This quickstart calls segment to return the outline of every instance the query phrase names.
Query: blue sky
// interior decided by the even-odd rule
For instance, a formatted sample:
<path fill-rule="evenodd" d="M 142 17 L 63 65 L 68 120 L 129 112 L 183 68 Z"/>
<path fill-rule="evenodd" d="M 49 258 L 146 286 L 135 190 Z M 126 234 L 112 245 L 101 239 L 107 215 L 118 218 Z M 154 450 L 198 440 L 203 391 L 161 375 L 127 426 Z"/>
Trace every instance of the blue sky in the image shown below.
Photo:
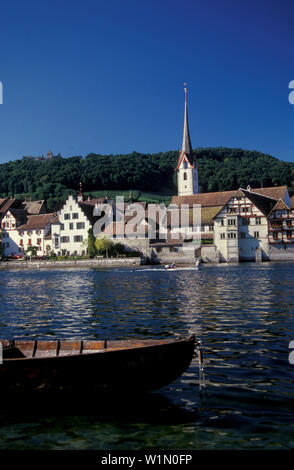
<path fill-rule="evenodd" d="M 49 149 L 64 156 L 85 155 L 91 152 L 106 154 L 128 153 L 133 151 L 151 153 L 181 148 L 184 106 L 183 83 L 187 81 L 190 130 L 193 147 L 219 146 L 238 147 L 262 151 L 287 161 L 294 161 L 294 106 L 288 102 L 288 83 L 294 79 L 294 2 L 289 0 L 180 0 L 160 0 L 136 1 L 132 0 L 34 1 L 12 1 L 0 4 L 0 80 L 3 84 L 3 102 L 0 106 L 0 163 L 30 155 L 44 155 Z"/>

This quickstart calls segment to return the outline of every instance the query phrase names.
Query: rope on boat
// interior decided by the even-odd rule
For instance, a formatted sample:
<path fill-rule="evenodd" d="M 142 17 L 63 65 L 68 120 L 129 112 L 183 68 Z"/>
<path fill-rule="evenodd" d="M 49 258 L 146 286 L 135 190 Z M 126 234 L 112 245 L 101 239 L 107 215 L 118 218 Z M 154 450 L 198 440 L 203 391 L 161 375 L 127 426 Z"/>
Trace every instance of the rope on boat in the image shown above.
<path fill-rule="evenodd" d="M 202 388 L 206 388 L 205 375 L 204 371 L 203 352 L 202 344 L 201 340 L 198 340 L 197 343 L 196 347 L 198 359 L 199 371 L 199 390 L 201 393 Z"/>

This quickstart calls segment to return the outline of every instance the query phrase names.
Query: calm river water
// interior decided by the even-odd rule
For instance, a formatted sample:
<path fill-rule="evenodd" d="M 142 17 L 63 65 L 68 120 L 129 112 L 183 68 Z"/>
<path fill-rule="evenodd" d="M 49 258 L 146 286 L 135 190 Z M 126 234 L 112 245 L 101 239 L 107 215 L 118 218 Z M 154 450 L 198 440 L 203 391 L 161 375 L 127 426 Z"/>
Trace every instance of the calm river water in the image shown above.
<path fill-rule="evenodd" d="M 198 384 L 198 367 L 195 358 L 189 369 L 180 379 L 158 392 L 130 401 L 117 399 L 107 404 L 99 403 L 99 399 L 81 397 L 73 402 L 59 403 L 53 402 L 33 403 L 18 407 L 0 404 L 0 449 L 164 449 L 283 449 L 294 447 L 294 365 L 289 365 L 289 342 L 294 339 L 294 263 L 245 263 L 240 265 L 203 266 L 201 270 L 184 269 L 167 272 L 158 267 L 143 267 L 135 269 L 117 269 L 15 270 L 0 272 L 0 338 L 69 339 L 73 338 L 88 339 L 169 338 L 195 333 L 202 341 L 204 349 L 206 390 L 200 394 Z"/>

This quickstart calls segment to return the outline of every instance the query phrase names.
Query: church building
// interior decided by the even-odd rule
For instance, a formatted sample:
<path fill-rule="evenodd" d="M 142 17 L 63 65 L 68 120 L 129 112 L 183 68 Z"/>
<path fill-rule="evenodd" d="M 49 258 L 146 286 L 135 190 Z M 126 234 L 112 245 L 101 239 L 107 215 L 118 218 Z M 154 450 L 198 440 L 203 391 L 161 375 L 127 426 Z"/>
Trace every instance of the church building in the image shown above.
<path fill-rule="evenodd" d="M 178 162 L 176 169 L 178 176 L 178 196 L 188 196 L 199 193 L 198 182 L 198 171 L 196 161 L 196 157 L 192 149 L 188 120 L 187 97 L 187 87 L 184 88 L 185 94 L 185 100 L 184 123 L 183 138 L 182 145 L 182 149 L 179 153 L 179 157 Z"/>

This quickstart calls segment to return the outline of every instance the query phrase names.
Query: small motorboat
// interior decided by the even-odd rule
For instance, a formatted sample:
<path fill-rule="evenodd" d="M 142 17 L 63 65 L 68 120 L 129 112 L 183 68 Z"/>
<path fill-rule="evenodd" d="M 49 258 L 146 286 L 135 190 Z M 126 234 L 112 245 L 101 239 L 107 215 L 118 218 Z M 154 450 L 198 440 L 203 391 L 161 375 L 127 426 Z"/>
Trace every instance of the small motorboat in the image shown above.
<path fill-rule="evenodd" d="M 176 267 L 176 263 L 174 262 L 170 263 L 172 264 L 165 265 L 165 269 L 168 269 L 166 270 L 171 269 L 175 269 Z"/>
<path fill-rule="evenodd" d="M 102 341 L 62 341 L 52 340 L 48 341 L 34 340 L 2 340 L 2 363 L 0 363 L 0 393 L 16 391 L 56 390 L 73 390 L 105 392 L 153 391 L 162 388 L 182 375 L 191 363 L 196 344 L 195 335 L 182 339 L 146 340 Z"/>
<path fill-rule="evenodd" d="M 199 269 L 201 264 L 201 259 L 202 258 L 198 257 L 195 262 L 195 267 Z"/>

